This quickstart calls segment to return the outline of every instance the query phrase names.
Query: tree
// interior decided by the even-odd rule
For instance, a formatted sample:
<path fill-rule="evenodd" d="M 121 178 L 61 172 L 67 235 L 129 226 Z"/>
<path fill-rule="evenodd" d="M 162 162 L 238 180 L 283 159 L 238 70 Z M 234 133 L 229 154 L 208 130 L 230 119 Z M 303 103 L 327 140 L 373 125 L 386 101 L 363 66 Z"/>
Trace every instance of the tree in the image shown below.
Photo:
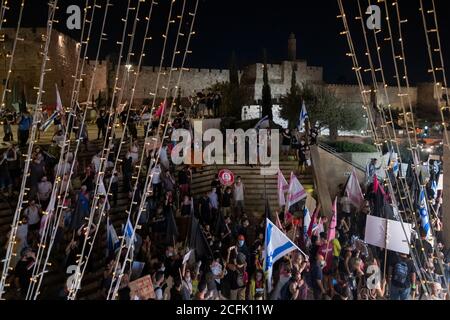
<path fill-rule="evenodd" d="M 301 109 L 302 102 L 302 98 L 300 92 L 301 90 L 297 83 L 296 78 L 297 65 L 293 65 L 292 70 L 291 83 L 291 87 L 289 91 L 286 95 L 281 97 L 281 101 L 280 105 L 281 109 L 280 112 L 280 116 L 284 119 L 288 121 L 288 126 L 292 129 L 296 127 Z"/>
<path fill-rule="evenodd" d="M 362 107 L 356 105 L 347 103 L 339 98 L 327 88 L 323 86 L 315 86 L 305 83 L 303 83 L 298 92 L 291 90 L 287 95 L 282 98 L 282 104 L 281 117 L 290 122 L 298 120 L 300 109 L 301 101 L 304 101 L 307 109 L 311 124 L 318 122 L 320 127 L 325 127 L 329 129 L 330 135 L 330 140 L 335 141 L 338 136 L 338 130 L 359 130 L 363 128 L 365 124 Z"/>
<path fill-rule="evenodd" d="M 229 75 L 230 77 L 228 87 L 229 104 L 224 106 L 229 107 L 224 111 L 225 115 L 240 115 L 242 108 L 242 97 L 240 87 L 239 78 L 239 74 L 236 56 L 235 52 L 233 51 L 231 56 L 230 63 L 230 70 Z"/>
<path fill-rule="evenodd" d="M 263 78 L 262 99 L 262 115 L 263 117 L 268 116 L 269 120 L 273 120 L 272 107 L 272 100 L 271 89 L 269 83 L 268 75 L 267 60 L 267 53 L 265 49 L 263 51 Z"/>

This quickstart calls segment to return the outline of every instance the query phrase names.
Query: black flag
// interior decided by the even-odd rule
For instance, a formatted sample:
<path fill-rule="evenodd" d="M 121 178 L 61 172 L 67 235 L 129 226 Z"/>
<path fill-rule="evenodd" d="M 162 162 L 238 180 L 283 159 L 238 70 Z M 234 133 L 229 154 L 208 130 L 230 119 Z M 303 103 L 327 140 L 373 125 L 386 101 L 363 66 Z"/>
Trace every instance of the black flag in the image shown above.
<path fill-rule="evenodd" d="M 19 111 L 22 112 L 26 112 L 27 110 L 27 104 L 26 99 L 25 92 L 26 91 L 22 90 L 22 94 L 20 103 L 19 104 Z"/>
<path fill-rule="evenodd" d="M 167 228 L 166 237 L 167 242 L 171 244 L 178 239 L 179 234 L 175 219 L 173 213 L 173 211 L 171 207 L 169 207 L 169 211 L 167 217 Z"/>
<path fill-rule="evenodd" d="M 198 260 L 203 260 L 212 257 L 212 253 L 211 249 L 203 232 L 200 227 L 198 220 L 195 216 L 192 215 L 191 218 L 192 219 L 191 226 L 190 240 L 189 247 L 195 250 L 196 258 Z"/>

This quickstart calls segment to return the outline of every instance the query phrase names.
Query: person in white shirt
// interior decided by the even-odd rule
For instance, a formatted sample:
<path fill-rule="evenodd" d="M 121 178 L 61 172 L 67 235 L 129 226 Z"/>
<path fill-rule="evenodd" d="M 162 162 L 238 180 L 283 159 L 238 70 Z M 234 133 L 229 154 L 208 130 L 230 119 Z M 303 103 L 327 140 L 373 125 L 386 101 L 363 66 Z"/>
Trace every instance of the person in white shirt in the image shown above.
<path fill-rule="evenodd" d="M 101 152 L 95 154 L 92 159 L 91 164 L 93 165 L 96 174 L 98 173 L 100 169 L 101 157 Z"/>
<path fill-rule="evenodd" d="M 38 183 L 37 190 L 37 196 L 42 205 L 44 202 L 45 204 L 49 201 L 52 191 L 52 183 L 47 180 L 47 176 L 43 176 L 41 179 L 41 182 Z"/>
<path fill-rule="evenodd" d="M 127 153 L 126 158 L 132 157 L 132 163 L 133 165 L 137 163 L 139 160 L 139 155 L 137 142 L 134 142 Z"/>
<path fill-rule="evenodd" d="M 234 191 L 235 209 L 239 209 L 239 215 L 243 214 L 244 212 L 244 194 L 245 190 L 244 185 L 241 180 L 241 178 L 239 175 L 237 178 L 237 181 L 234 186 Z"/>
<path fill-rule="evenodd" d="M 41 216 L 40 215 L 40 206 L 36 204 L 35 200 L 30 200 L 29 205 L 24 211 L 24 216 L 27 217 L 28 221 L 28 229 L 31 231 L 37 230 L 39 229 Z"/>

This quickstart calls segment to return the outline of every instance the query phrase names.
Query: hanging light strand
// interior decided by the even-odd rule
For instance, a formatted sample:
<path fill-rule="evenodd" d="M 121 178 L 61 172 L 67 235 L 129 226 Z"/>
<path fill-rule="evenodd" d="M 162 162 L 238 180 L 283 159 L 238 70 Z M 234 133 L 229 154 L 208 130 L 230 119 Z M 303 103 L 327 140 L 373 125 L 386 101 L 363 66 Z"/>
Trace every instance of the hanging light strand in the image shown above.
<path fill-rule="evenodd" d="M 54 0 L 48 3 L 49 7 L 45 42 L 43 50 L 39 86 L 36 87 L 37 93 L 36 104 L 33 111 L 33 120 L 27 154 L 26 156 L 20 192 L 18 198 L 15 212 L 7 245 L 6 255 L 4 261 L 2 274 L 0 280 L 0 300 L 5 292 L 6 280 L 10 270 L 12 269 L 11 265 L 11 257 L 13 254 L 14 245 L 16 242 L 17 231 L 21 212 L 23 210 L 24 198 L 28 191 L 27 184 L 27 179 L 30 174 L 29 170 L 30 168 L 31 157 L 36 137 L 37 125 L 39 121 L 37 116 L 42 110 L 42 96 L 44 92 L 43 89 L 50 42 L 53 28 L 55 13 L 56 13 L 58 0 Z"/>

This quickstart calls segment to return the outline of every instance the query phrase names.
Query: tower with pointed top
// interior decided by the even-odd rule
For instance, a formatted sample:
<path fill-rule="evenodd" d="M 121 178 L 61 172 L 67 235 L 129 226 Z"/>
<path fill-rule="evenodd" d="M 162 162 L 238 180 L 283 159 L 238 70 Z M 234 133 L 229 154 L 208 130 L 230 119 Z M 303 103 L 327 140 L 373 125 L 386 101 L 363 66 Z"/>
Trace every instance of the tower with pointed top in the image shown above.
<path fill-rule="evenodd" d="M 296 38 L 294 33 L 291 33 L 288 39 L 288 61 L 296 61 L 297 57 L 297 45 Z"/>

